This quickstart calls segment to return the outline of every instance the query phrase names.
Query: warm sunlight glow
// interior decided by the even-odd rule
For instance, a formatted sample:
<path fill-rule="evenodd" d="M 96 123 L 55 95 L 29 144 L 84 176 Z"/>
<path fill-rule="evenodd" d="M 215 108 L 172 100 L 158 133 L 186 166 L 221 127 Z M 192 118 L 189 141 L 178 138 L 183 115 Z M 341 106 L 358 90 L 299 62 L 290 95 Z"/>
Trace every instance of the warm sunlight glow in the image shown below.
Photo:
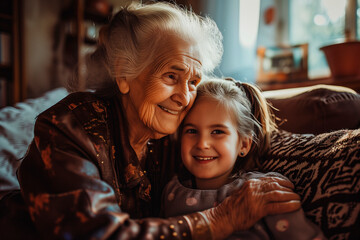
<path fill-rule="evenodd" d="M 325 10 L 331 22 L 337 22 L 340 18 L 345 16 L 345 14 L 346 0 L 322 0 L 321 3 L 322 6 Z"/>
<path fill-rule="evenodd" d="M 327 19 L 324 15 L 320 14 L 316 14 L 314 17 L 314 23 L 319 26 L 324 26 L 328 24 L 328 20 Z"/>
<path fill-rule="evenodd" d="M 260 0 L 239 0 L 239 40 L 241 45 L 246 47 L 250 47 L 255 45 L 257 37 L 259 21 L 260 7 Z"/>

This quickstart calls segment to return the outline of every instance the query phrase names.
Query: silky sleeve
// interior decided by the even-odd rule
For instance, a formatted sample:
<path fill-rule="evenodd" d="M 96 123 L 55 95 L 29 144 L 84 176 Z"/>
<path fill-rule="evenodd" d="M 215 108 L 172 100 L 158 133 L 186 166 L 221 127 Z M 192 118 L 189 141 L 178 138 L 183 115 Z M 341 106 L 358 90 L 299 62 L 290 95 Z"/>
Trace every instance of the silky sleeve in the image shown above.
<path fill-rule="evenodd" d="M 266 224 L 274 239 L 281 240 L 293 239 L 296 240 L 312 240 L 314 239 L 319 240 L 323 240 L 328 239 L 324 235 L 320 228 L 305 217 L 304 210 L 300 209 L 296 211 L 289 213 L 268 216 L 264 218 Z"/>
<path fill-rule="evenodd" d="M 167 219 L 155 218 L 133 219 L 119 207 L 113 188 L 102 179 L 97 160 L 98 154 L 91 140 L 83 130 L 83 127 L 72 114 L 65 114 L 61 118 L 57 118 L 50 114 L 43 114 L 38 117 L 35 127 L 35 136 L 18 171 L 18 177 L 21 188 L 22 195 L 26 204 L 31 218 L 38 232 L 46 239 L 170 239 L 174 238 L 181 239 L 191 239 L 190 227 L 186 218 L 181 216 Z"/>
<path fill-rule="evenodd" d="M 307 219 L 305 214 L 302 208 L 296 211 L 288 213 L 273 215 L 269 215 L 264 218 L 264 222 L 267 226 L 268 231 L 274 239 L 279 240 L 293 239 L 294 240 L 314 240 L 312 239 L 322 240 L 327 239 L 324 235 L 320 227 L 315 224 L 308 219 Z M 246 178 L 259 178 L 264 176 L 273 177 L 277 177 L 289 180 L 288 178 L 281 174 L 276 172 L 261 173 L 259 172 L 250 172 L 246 174 Z"/>

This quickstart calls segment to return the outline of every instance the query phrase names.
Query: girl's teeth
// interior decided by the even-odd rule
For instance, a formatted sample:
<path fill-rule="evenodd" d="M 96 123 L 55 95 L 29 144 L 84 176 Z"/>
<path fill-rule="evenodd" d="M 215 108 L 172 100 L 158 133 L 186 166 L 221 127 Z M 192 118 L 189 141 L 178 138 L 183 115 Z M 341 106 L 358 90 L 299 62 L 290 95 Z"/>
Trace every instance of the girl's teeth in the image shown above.
<path fill-rule="evenodd" d="M 199 160 L 206 161 L 207 160 L 211 160 L 215 158 L 213 157 L 195 157 Z"/>

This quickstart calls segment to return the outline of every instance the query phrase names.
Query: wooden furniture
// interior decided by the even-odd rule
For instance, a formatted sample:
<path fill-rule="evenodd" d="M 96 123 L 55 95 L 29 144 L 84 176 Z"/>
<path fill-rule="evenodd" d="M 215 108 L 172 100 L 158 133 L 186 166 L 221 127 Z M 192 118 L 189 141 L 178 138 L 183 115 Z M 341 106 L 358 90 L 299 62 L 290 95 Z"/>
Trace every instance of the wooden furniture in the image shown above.
<path fill-rule="evenodd" d="M 276 54 L 272 53 L 272 48 L 259 47 L 257 52 L 259 61 L 258 76 L 255 83 L 264 91 L 312 86 L 314 85 L 323 84 L 348 87 L 360 93 L 360 67 L 358 57 L 360 50 L 360 41 L 348 41 L 342 43 L 334 44 L 322 47 L 321 50 L 325 53 L 327 61 L 331 71 L 331 76 L 313 79 L 309 79 L 307 75 L 307 64 L 308 48 L 307 44 L 297 45 L 293 46 L 279 47 L 277 49 L 283 50 Z M 303 53 L 300 63 L 300 68 L 291 69 L 292 64 L 291 60 L 294 56 L 294 52 L 292 49 L 302 47 Z M 285 64 L 276 64 L 279 60 L 286 62 L 290 60 L 289 67 Z M 274 62 L 278 67 L 273 67 Z"/>
<path fill-rule="evenodd" d="M 280 89 L 293 88 L 311 86 L 319 84 L 324 84 L 348 87 L 360 93 L 360 77 L 344 77 L 340 78 L 324 77 L 325 78 L 309 79 L 303 79 L 305 80 L 290 82 L 292 81 L 286 82 L 278 82 L 260 83 L 256 83 L 259 88 L 264 91 L 269 90 L 276 90 Z"/>
<path fill-rule="evenodd" d="M 313 79 L 309 79 L 307 75 L 307 70 L 308 44 L 280 47 L 274 48 L 282 50 L 277 52 L 274 54 L 272 48 L 259 47 L 257 52 L 259 64 L 258 73 L 256 83 L 263 91 L 303 87 L 321 84 L 333 85 L 338 86 L 343 86 L 351 88 L 360 93 L 360 67 L 358 59 L 358 56 L 360 52 L 360 41 L 346 41 L 344 42 L 330 45 L 320 48 L 325 54 L 331 72 L 331 76 Z M 300 60 L 300 68 L 291 69 L 294 64 L 290 60 L 294 58 L 294 53 L 293 48 L 302 48 L 302 57 Z M 278 64 L 279 60 L 285 62 L 286 62 Z"/>
<path fill-rule="evenodd" d="M 65 30 L 64 63 L 73 73 L 75 66 L 75 77 L 76 81 L 73 82 L 77 84 L 74 88 L 81 90 L 86 88 L 85 76 L 86 66 L 85 60 L 88 54 L 91 54 L 96 48 L 99 31 L 102 25 L 108 23 L 112 13 L 112 6 L 105 0 L 73 0 L 67 8 L 63 10 L 61 20 Z"/>
<path fill-rule="evenodd" d="M 0 3 L 0 107 L 11 105 L 24 100 L 26 97 L 26 83 L 24 71 L 25 71 L 24 65 L 23 48 L 24 37 L 23 34 L 23 4 L 22 0 L 1 0 Z"/>
<path fill-rule="evenodd" d="M 308 65 L 308 44 L 299 44 L 297 45 L 280 46 L 270 47 L 258 47 L 257 51 L 258 65 L 257 73 L 257 77 L 256 82 L 261 83 L 280 82 L 297 81 L 307 79 Z"/>

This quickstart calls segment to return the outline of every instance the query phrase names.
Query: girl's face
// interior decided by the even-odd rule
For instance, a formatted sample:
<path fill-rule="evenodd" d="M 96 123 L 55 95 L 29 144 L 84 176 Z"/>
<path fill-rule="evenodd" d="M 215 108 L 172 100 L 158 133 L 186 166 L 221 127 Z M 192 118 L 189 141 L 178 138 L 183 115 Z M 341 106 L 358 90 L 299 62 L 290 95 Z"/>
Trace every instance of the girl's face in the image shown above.
<path fill-rule="evenodd" d="M 129 82 L 129 98 L 133 111 L 133 115 L 132 119 L 137 119 L 136 114 L 139 118 L 141 123 L 153 132 L 153 138 L 157 138 L 174 133 L 192 105 L 196 96 L 196 87 L 201 79 L 201 64 L 197 55 L 196 47 L 184 41 L 180 41 L 174 38 L 169 40 L 168 44 L 164 46 L 161 56 L 161 61 L 155 66 L 151 66 L 151 69 L 155 67 L 159 70 L 153 73 L 148 69 L 143 72 L 135 79 Z"/>
<path fill-rule="evenodd" d="M 206 182 L 212 185 L 203 185 L 202 189 L 209 188 L 217 188 L 226 183 L 235 163 L 237 157 L 244 147 L 244 143 L 237 132 L 235 123 L 230 114 L 226 111 L 213 99 L 205 97 L 199 97 L 193 107 L 184 120 L 184 126 L 182 131 L 181 146 L 182 161 L 187 169 L 195 176 L 199 188 L 199 183 Z"/>

